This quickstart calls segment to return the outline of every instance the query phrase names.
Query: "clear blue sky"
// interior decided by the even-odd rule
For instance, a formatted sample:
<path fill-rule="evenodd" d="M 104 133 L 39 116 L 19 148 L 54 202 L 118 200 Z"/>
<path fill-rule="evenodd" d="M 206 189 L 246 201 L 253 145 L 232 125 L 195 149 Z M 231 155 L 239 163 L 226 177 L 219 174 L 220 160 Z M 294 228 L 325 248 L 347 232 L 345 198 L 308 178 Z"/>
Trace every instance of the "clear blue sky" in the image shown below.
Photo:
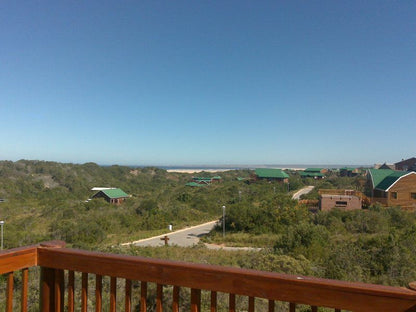
<path fill-rule="evenodd" d="M 1 1 L 0 6 L 0 159 L 36 159 L 81 163 L 91 161 L 101 164 L 171 165 L 224 164 L 371 164 L 379 162 L 393 162 L 416 155 L 416 1 L 322 1 Z"/>

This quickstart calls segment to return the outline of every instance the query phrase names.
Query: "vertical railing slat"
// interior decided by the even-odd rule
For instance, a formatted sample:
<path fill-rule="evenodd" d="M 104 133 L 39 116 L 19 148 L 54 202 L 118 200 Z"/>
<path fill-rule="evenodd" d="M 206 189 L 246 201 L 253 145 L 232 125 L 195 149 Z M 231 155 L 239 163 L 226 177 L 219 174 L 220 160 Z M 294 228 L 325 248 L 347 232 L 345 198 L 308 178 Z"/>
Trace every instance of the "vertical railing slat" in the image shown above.
<path fill-rule="evenodd" d="M 290 304 L 289 302 L 289 312 L 296 312 L 296 303 L 291 302 Z"/>
<path fill-rule="evenodd" d="M 178 286 L 174 286 L 173 289 L 173 293 L 172 308 L 172 312 L 179 312 L 179 296 L 180 288 Z"/>
<path fill-rule="evenodd" d="M 162 312 L 163 300 L 163 285 L 159 284 L 157 284 L 157 288 L 156 305 L 156 312 Z"/>
<path fill-rule="evenodd" d="M 200 311 L 201 295 L 201 290 L 199 289 L 191 289 L 191 312 L 198 312 Z"/>
<path fill-rule="evenodd" d="M 28 268 L 24 268 L 26 269 L 22 269 L 22 282 L 21 301 L 21 312 L 27 312 L 28 304 Z"/>
<path fill-rule="evenodd" d="M 275 308 L 275 301 L 273 300 L 269 300 L 268 303 L 268 312 L 274 312 Z"/>
<path fill-rule="evenodd" d="M 236 298 L 235 294 L 229 294 L 229 312 L 235 312 L 236 302 Z"/>
<path fill-rule="evenodd" d="M 54 278 L 54 296 L 55 312 L 59 312 L 63 311 L 64 305 L 64 272 L 63 270 L 55 269 Z"/>
<path fill-rule="evenodd" d="M 142 280 L 141 285 L 141 289 L 140 306 L 140 312 L 146 312 L 147 310 L 147 282 L 143 282 Z"/>
<path fill-rule="evenodd" d="M 341 309 L 335 309 L 335 312 L 341 312 Z"/>
<path fill-rule="evenodd" d="M 102 276 L 97 274 L 96 277 L 95 296 L 95 311 L 98 312 L 102 312 Z"/>
<path fill-rule="evenodd" d="M 68 286 L 67 290 L 68 294 L 68 312 L 74 312 L 74 291 L 75 279 L 75 275 L 74 271 L 69 271 L 68 274 Z"/>
<path fill-rule="evenodd" d="M 317 306 L 311 306 L 311 311 L 313 312 L 317 312 L 318 311 Z"/>
<path fill-rule="evenodd" d="M 131 280 L 127 279 L 125 281 L 125 312 L 131 312 L 131 307 L 132 301 L 131 297 L 132 289 L 132 285 Z"/>
<path fill-rule="evenodd" d="M 255 308 L 254 310 L 255 306 L 255 298 L 253 297 L 249 297 L 248 308 L 248 312 L 254 312 Z"/>
<path fill-rule="evenodd" d="M 88 304 L 88 273 L 82 273 L 82 281 L 81 300 L 81 311 L 83 312 L 87 312 Z"/>
<path fill-rule="evenodd" d="M 111 277 L 110 282 L 110 312 L 116 312 L 116 297 L 117 286 L 116 288 L 117 281 L 116 277 Z"/>
<path fill-rule="evenodd" d="M 14 280 L 14 274 L 13 272 L 9 272 L 7 276 L 7 288 L 6 307 L 6 311 L 9 312 L 13 312 L 13 298 Z"/>
<path fill-rule="evenodd" d="M 40 303 L 39 301 L 40 309 L 38 309 L 42 312 L 46 312 L 53 311 L 54 307 L 54 277 L 55 273 L 54 269 L 47 268 L 45 267 L 41 267 L 40 286 Z"/>
<path fill-rule="evenodd" d="M 211 291 L 211 310 L 209 311 L 213 312 L 216 312 L 217 310 L 217 292 L 213 291 Z"/>

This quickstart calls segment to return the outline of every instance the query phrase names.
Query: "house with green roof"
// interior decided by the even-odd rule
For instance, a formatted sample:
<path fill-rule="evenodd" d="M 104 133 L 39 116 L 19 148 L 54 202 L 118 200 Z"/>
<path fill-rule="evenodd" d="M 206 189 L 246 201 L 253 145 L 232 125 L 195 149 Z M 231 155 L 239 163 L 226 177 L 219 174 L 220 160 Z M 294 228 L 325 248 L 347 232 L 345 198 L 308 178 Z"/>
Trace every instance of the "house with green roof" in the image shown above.
<path fill-rule="evenodd" d="M 303 178 L 308 178 L 308 177 L 316 179 L 321 179 L 325 178 L 325 174 L 328 170 L 324 168 L 306 168 L 304 171 L 300 172 L 300 176 Z"/>
<path fill-rule="evenodd" d="M 203 184 L 195 182 L 189 182 L 185 184 L 185 186 L 194 187 L 202 187 L 208 184 Z"/>
<path fill-rule="evenodd" d="M 194 177 L 192 178 L 193 182 L 200 184 L 207 185 L 212 184 L 210 183 L 215 182 L 217 183 L 221 181 L 223 179 L 219 176 L 215 176 L 213 177 Z"/>
<path fill-rule="evenodd" d="M 122 203 L 125 199 L 129 197 L 129 195 L 119 188 L 104 188 L 97 192 L 94 196 L 93 194 L 92 198 L 104 198 L 107 202 L 118 205 Z"/>
<path fill-rule="evenodd" d="M 283 183 L 288 183 L 289 175 L 281 169 L 263 168 L 256 168 L 255 171 L 254 180 L 260 180 L 277 181 Z"/>
<path fill-rule="evenodd" d="M 400 206 L 406 209 L 416 209 L 416 172 L 397 171 L 390 169 L 369 169 L 367 175 L 368 183 L 371 193 L 371 199 L 372 203 L 379 203 L 385 206 Z"/>
<path fill-rule="evenodd" d="M 361 172 L 362 171 L 358 168 L 354 168 L 344 167 L 339 169 L 339 173 L 341 177 L 354 177 L 360 174 Z"/>

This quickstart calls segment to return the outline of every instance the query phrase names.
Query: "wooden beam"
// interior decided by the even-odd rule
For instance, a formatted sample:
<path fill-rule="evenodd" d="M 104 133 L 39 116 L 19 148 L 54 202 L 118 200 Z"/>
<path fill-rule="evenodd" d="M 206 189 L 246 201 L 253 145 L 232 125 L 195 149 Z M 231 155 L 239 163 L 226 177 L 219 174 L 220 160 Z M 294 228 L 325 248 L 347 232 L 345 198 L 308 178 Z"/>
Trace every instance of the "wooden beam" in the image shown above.
<path fill-rule="evenodd" d="M 114 276 L 136 280 L 143 280 L 164 285 L 174 285 L 197 289 L 203 289 L 288 302 L 356 311 L 405 311 L 416 306 L 416 292 L 408 289 L 386 286 L 359 283 L 355 283 L 301 276 L 290 275 L 259 271 L 198 264 L 194 264 L 137 257 L 76 250 L 62 248 L 54 249 L 40 248 L 38 252 L 38 263 L 42 266 L 88 272 L 96 274 Z"/>

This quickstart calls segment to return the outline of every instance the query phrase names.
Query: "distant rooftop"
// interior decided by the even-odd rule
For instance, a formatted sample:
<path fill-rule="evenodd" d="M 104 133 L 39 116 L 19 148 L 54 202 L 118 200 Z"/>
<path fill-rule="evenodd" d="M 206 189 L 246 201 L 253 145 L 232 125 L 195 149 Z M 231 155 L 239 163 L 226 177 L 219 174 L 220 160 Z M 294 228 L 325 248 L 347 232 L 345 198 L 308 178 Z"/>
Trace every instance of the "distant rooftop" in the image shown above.
<path fill-rule="evenodd" d="M 378 189 L 383 191 L 387 191 L 399 178 L 407 174 L 408 174 L 408 172 L 402 171 L 397 171 L 390 169 L 369 169 L 370 176 L 372 180 L 372 182 L 374 189 Z"/>
<path fill-rule="evenodd" d="M 118 198 L 129 197 L 129 195 L 122 190 L 118 188 L 110 188 L 112 189 L 101 190 L 104 194 L 110 198 Z"/>
<path fill-rule="evenodd" d="M 277 178 L 282 179 L 289 178 L 289 175 L 282 170 L 280 169 L 259 168 L 258 168 L 256 169 L 255 170 L 255 174 L 260 178 Z"/>

